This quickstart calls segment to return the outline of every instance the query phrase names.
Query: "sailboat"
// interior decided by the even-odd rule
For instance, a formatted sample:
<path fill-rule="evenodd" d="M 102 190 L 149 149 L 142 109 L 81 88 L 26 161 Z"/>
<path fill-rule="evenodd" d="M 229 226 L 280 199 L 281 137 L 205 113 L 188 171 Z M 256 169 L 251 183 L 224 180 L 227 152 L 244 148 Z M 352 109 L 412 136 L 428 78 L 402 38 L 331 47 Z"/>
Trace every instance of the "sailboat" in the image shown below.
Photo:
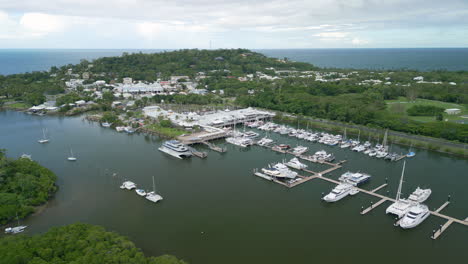
<path fill-rule="evenodd" d="M 412 142 L 408 153 L 406 156 L 406 157 L 410 157 L 408 158 L 413 157 L 416 155 L 415 152 L 412 151 Z"/>
<path fill-rule="evenodd" d="M 15 227 L 11 227 L 5 228 L 5 233 L 9 234 L 7 233 L 15 234 L 23 232 L 27 227 L 28 226 L 21 226 L 19 220 L 18 214 L 16 212 L 16 216 L 18 223 L 19 224 Z"/>
<path fill-rule="evenodd" d="M 76 161 L 77 159 L 78 158 L 74 157 L 71 147 L 70 150 L 71 156 L 67 158 L 69 161 Z"/>
<path fill-rule="evenodd" d="M 401 193 L 404 175 L 406 161 L 404 161 L 403 166 L 403 168 L 397 193 L 396 200 L 395 198 L 396 201 L 386 209 L 386 213 L 388 214 L 392 214 L 396 215 L 400 218 L 401 218 L 408 213 L 408 212 L 414 204 L 406 199 L 402 199 L 401 197 Z"/>
<path fill-rule="evenodd" d="M 161 200 L 163 200 L 162 196 L 160 196 L 160 195 L 156 193 L 155 186 L 154 175 L 153 178 L 153 191 L 146 194 L 146 199 L 148 199 L 150 201 L 155 203 Z"/>
<path fill-rule="evenodd" d="M 37 141 L 42 144 L 50 142 L 48 141 L 50 140 L 46 138 L 46 136 L 45 129 L 42 129 L 43 134 L 43 138 Z"/>

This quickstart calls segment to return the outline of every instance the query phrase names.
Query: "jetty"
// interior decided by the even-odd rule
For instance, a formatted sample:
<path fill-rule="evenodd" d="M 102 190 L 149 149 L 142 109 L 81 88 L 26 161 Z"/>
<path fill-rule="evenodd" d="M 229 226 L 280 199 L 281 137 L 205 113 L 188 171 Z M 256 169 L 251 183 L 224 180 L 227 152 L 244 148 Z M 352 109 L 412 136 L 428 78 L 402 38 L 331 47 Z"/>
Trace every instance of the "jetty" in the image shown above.
<path fill-rule="evenodd" d="M 220 153 L 225 153 L 227 150 L 227 148 L 220 147 L 215 145 L 215 144 L 205 141 L 204 141 L 200 142 L 200 143 L 205 145 L 212 150 Z"/>

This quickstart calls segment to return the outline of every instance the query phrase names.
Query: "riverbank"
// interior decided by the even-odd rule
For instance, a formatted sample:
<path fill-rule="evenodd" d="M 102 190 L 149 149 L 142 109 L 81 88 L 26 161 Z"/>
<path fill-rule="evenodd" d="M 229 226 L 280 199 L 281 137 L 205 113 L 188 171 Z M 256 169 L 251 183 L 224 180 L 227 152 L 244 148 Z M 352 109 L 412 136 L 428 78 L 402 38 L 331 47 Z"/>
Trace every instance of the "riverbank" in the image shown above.
<path fill-rule="evenodd" d="M 299 124 L 303 126 L 313 127 L 333 132 L 339 134 L 343 134 L 345 127 L 347 135 L 352 135 L 356 136 L 360 133 L 361 138 L 370 138 L 377 141 L 382 140 L 386 130 L 378 128 L 373 128 L 365 126 L 320 119 L 316 119 L 311 117 L 297 116 L 286 113 L 277 112 L 275 119 L 282 122 L 286 122 L 295 125 Z M 419 148 L 458 156 L 468 158 L 468 144 L 458 143 L 436 138 L 409 134 L 388 130 L 388 141 L 390 145 L 392 143 L 407 146 L 413 146 Z"/>

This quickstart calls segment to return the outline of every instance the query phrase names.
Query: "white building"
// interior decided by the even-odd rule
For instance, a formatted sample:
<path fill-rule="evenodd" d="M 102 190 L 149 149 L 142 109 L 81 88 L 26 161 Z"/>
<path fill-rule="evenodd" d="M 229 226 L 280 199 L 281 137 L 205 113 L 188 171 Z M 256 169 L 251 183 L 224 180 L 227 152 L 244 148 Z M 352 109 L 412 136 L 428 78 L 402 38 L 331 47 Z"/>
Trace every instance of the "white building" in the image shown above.
<path fill-rule="evenodd" d="M 133 79 L 129 77 L 125 77 L 124 79 L 123 77 L 123 84 L 132 84 L 133 83 Z"/>
<path fill-rule="evenodd" d="M 456 115 L 461 113 L 461 110 L 457 108 L 453 108 L 449 109 L 446 109 L 445 112 L 450 115 Z"/>

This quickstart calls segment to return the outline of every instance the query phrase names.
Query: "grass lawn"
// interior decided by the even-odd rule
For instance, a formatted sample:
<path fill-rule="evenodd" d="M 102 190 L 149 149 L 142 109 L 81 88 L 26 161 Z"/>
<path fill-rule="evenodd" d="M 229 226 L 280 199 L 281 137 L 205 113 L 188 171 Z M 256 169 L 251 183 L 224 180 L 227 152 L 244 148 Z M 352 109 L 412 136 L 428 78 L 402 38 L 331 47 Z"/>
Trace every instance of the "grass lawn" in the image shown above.
<path fill-rule="evenodd" d="M 13 103 L 5 103 L 4 106 L 11 109 L 25 109 L 31 107 L 30 105 L 22 102 L 17 102 Z"/>
<path fill-rule="evenodd" d="M 150 124 L 145 127 L 155 132 L 167 137 L 172 138 L 176 138 L 176 137 L 181 135 L 187 133 L 187 131 L 181 129 L 169 127 L 165 127 L 161 126 L 158 124 Z"/>
<path fill-rule="evenodd" d="M 467 117 L 466 119 L 460 117 L 464 115 L 468 116 L 468 108 L 466 105 L 450 103 L 432 100 L 422 99 L 417 99 L 414 101 L 409 101 L 406 97 L 401 97 L 397 100 L 386 100 L 387 106 L 387 110 L 393 113 L 400 114 L 408 117 L 411 119 L 422 122 L 426 122 L 435 121 L 435 117 L 429 116 L 408 116 L 406 110 L 410 107 L 414 105 L 427 105 L 440 107 L 445 109 L 450 108 L 457 108 L 461 110 L 461 114 L 457 115 L 449 115 L 445 113 L 443 115 L 445 120 L 453 122 L 461 120 L 468 121 Z"/>

